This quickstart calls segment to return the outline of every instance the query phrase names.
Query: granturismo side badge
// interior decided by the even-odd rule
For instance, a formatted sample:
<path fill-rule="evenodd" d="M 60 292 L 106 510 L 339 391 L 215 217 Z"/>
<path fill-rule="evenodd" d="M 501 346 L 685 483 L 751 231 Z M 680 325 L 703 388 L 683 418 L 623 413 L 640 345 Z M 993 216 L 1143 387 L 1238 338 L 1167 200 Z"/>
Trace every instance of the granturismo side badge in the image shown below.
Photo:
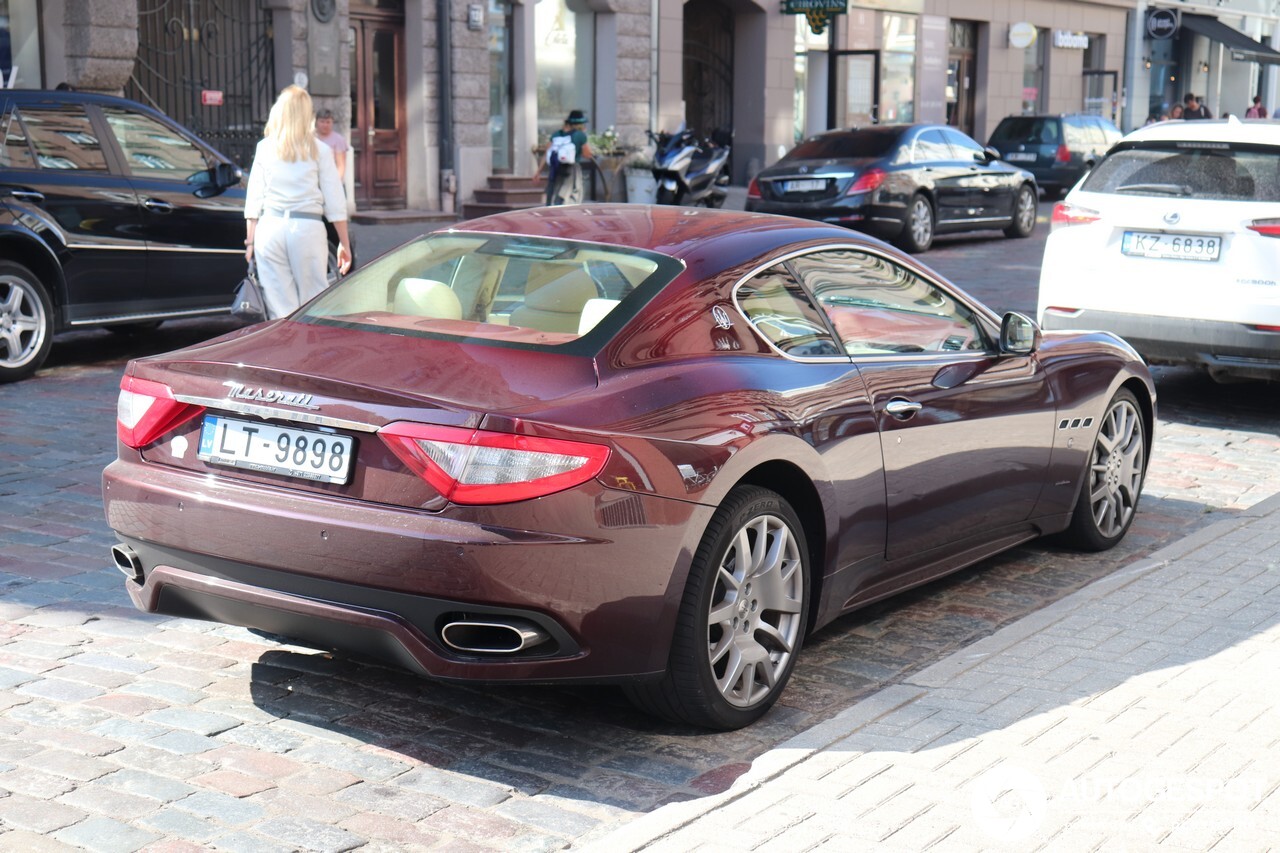
<path fill-rule="evenodd" d="M 1163 219 L 1168 224 L 1173 225 L 1178 223 L 1180 219 L 1180 214 L 1176 212 L 1171 212 L 1164 215 Z"/>
<path fill-rule="evenodd" d="M 313 395 L 270 389 L 247 387 L 240 383 L 228 382 L 228 399 L 246 400 L 255 402 L 279 404 L 314 410 L 321 408 L 312 403 Z"/>

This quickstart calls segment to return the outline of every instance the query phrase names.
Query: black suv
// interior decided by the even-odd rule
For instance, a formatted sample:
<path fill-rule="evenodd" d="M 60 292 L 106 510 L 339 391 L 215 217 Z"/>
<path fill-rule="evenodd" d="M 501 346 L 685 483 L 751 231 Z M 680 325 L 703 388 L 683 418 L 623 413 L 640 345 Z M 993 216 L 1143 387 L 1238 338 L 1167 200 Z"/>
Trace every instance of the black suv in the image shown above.
<path fill-rule="evenodd" d="M 999 152 L 1002 159 L 1028 170 L 1034 174 L 1039 185 L 1050 199 L 1061 197 L 1123 136 L 1122 132 L 1109 120 L 1097 115 L 1074 115 L 1010 116 L 1002 119 L 990 138 L 989 146 Z"/>
<path fill-rule="evenodd" d="M 23 379 L 44 363 L 54 333 L 74 327 L 147 328 L 164 319 L 228 313 L 234 289 L 245 273 L 242 171 L 227 158 L 159 112 L 126 99 L 76 92 L 7 90 L 0 93 L 0 128 L 5 133 L 0 151 L 0 383 Z"/>

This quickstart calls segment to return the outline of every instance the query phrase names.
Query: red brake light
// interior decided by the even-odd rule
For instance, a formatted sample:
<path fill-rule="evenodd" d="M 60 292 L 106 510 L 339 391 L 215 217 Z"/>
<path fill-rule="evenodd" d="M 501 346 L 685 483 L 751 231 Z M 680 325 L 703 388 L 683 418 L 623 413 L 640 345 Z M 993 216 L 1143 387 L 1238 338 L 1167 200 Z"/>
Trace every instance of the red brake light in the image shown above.
<path fill-rule="evenodd" d="M 601 445 L 564 440 L 460 428 L 397 422 L 383 427 L 378 434 L 398 458 L 453 503 L 473 505 L 507 503 L 553 494 L 591 480 L 599 474 L 609 457 L 609 449 Z"/>
<path fill-rule="evenodd" d="M 1267 237 L 1280 237 L 1280 219 L 1263 219 L 1261 220 L 1255 220 L 1246 226 L 1248 229 Z"/>
<path fill-rule="evenodd" d="M 1064 144 L 1060 144 L 1057 149 L 1055 157 L 1055 161 L 1059 163 L 1069 163 L 1071 158 L 1070 149 Z"/>
<path fill-rule="evenodd" d="M 132 448 L 140 448 L 202 413 L 205 407 L 176 401 L 169 387 L 161 383 L 127 375 L 122 378 L 117 409 L 117 435 L 122 442 Z"/>
<path fill-rule="evenodd" d="M 1096 211 L 1076 205 L 1063 202 L 1054 204 L 1051 220 L 1051 231 L 1064 227 L 1091 223 L 1099 220 L 1102 216 Z"/>
<path fill-rule="evenodd" d="M 876 168 L 872 168 L 862 173 L 854 182 L 847 191 L 845 195 L 852 195 L 864 192 L 868 192 L 878 188 L 884 183 L 887 178 L 887 173 L 883 170 Z"/>
<path fill-rule="evenodd" d="M 757 179 L 752 178 L 749 183 L 747 190 L 747 198 L 752 199 L 762 199 L 762 194 Z"/>

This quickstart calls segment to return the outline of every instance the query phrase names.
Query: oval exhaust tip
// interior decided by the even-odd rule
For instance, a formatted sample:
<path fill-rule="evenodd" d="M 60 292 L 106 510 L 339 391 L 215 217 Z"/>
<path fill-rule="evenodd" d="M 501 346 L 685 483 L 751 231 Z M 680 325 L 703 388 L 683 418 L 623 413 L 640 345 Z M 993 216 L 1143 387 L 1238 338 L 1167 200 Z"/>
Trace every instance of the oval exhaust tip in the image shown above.
<path fill-rule="evenodd" d="M 441 630 L 441 638 L 447 646 L 458 651 L 483 654 L 514 654 L 545 642 L 551 638 L 547 633 L 532 623 L 520 621 L 454 621 L 446 624 Z"/>
<path fill-rule="evenodd" d="M 111 547 L 112 558 L 116 567 L 131 580 L 141 583 L 144 575 L 141 560 L 137 553 L 131 548 L 125 545 L 118 544 Z"/>

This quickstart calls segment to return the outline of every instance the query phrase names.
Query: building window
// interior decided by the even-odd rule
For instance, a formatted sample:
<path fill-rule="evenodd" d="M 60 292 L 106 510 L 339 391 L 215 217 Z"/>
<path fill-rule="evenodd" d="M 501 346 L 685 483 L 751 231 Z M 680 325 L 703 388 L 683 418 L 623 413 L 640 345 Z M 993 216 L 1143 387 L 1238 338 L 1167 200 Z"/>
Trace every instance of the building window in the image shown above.
<path fill-rule="evenodd" d="M 535 6 L 535 48 L 537 79 L 537 127 L 539 138 L 549 137 L 551 133 L 561 129 L 565 119 L 572 109 L 584 109 L 593 120 L 594 94 L 594 46 L 595 14 L 588 12 L 575 12 L 567 7 L 565 0 L 541 0 Z"/>
<path fill-rule="evenodd" d="M 1021 114 L 1030 115 L 1046 112 L 1045 71 L 1045 58 L 1049 40 L 1046 30 L 1042 28 L 1037 28 L 1035 41 L 1024 50 L 1023 90 Z"/>
<path fill-rule="evenodd" d="M 886 14 L 882 17 L 883 27 L 881 97 L 879 114 L 883 123 L 909 123 L 915 121 L 914 108 L 917 17 L 910 15 Z"/>
<path fill-rule="evenodd" d="M 29 0 L 0 0 L 0 74 L 4 75 L 0 83 L 0 88 L 40 88 L 44 86 L 39 34 L 40 2 Z"/>

